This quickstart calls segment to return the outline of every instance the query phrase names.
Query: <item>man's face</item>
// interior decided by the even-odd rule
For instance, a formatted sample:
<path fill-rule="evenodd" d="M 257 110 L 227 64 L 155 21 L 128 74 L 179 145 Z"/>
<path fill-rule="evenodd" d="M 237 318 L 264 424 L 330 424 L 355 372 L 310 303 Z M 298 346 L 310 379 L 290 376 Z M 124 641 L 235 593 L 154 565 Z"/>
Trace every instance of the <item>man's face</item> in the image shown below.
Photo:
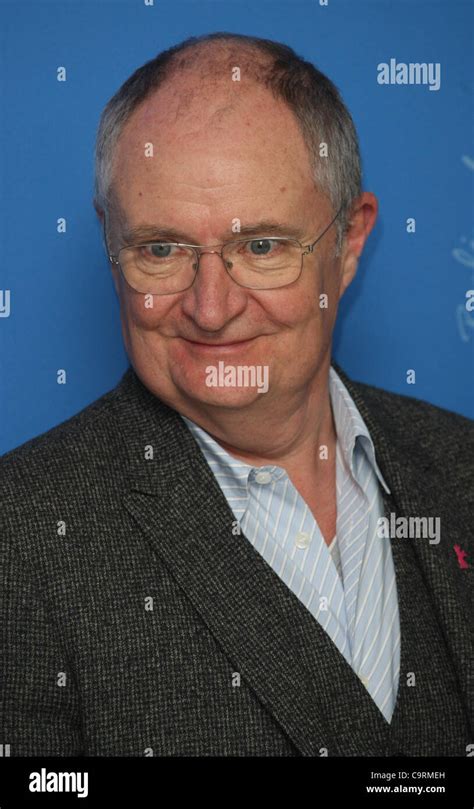
<path fill-rule="evenodd" d="M 187 79 L 175 79 L 137 109 L 122 132 L 117 146 L 114 191 L 124 218 L 112 220 L 111 249 L 115 254 L 124 243 L 123 232 L 141 225 L 154 225 L 179 231 L 185 243 L 214 246 L 239 237 L 231 225 L 238 218 L 242 227 L 267 219 L 281 224 L 281 235 L 298 228 L 302 245 L 314 241 L 335 215 L 327 198 L 315 190 L 308 152 L 293 114 L 267 91 L 259 86 L 237 86 L 229 79 L 207 92 Z M 237 285 L 227 273 L 218 254 L 203 254 L 193 286 L 179 293 L 153 297 L 153 308 L 145 306 L 145 295 L 129 288 L 115 268 L 115 280 L 120 299 L 124 339 L 131 363 L 146 386 L 163 401 L 191 418 L 201 411 L 223 408 L 267 408 L 283 401 L 292 403 L 309 391 L 324 360 L 328 358 L 338 299 L 348 282 L 334 253 L 336 229 L 333 225 L 312 253 L 305 256 L 300 279 L 285 287 L 272 290 L 252 290 Z M 207 385 L 209 365 L 217 367 L 221 361 L 227 366 L 268 366 L 268 393 L 259 393 L 258 387 L 220 387 Z M 320 294 L 328 295 L 328 309 L 319 308 Z M 153 143 L 153 158 L 144 155 L 148 143 Z"/>

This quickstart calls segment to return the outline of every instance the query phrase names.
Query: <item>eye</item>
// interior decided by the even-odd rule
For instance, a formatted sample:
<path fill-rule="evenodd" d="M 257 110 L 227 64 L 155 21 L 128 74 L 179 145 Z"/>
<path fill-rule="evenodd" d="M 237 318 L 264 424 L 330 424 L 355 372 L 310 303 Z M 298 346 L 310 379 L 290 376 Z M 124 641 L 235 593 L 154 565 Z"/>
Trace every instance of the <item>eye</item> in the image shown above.
<path fill-rule="evenodd" d="M 164 242 L 162 243 L 155 243 L 147 245 L 142 248 L 145 257 L 154 258 L 167 258 L 173 255 L 173 249 L 176 249 L 176 245 L 169 243 Z"/>
<path fill-rule="evenodd" d="M 256 239 L 248 242 L 249 247 L 251 252 L 255 255 L 267 255 L 271 253 L 272 249 L 276 244 L 274 240 L 268 239 Z"/>

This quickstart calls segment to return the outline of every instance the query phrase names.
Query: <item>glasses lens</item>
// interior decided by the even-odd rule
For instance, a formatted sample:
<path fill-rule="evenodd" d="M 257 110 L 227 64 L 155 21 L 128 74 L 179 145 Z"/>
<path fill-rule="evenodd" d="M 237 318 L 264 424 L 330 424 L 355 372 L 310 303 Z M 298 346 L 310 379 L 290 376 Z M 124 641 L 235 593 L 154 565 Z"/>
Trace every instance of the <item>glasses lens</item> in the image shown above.
<path fill-rule="evenodd" d="M 268 237 L 234 242 L 226 245 L 223 252 L 223 256 L 229 273 L 237 283 L 248 288 L 261 289 L 272 289 L 287 285 L 297 280 L 301 271 L 302 261 L 302 251 L 298 242 L 290 239 L 272 238 Z"/>
<path fill-rule="evenodd" d="M 186 289 L 193 282 L 196 270 L 196 256 L 193 249 L 172 243 L 164 242 L 123 248 L 119 251 L 119 260 L 122 271 L 128 284 L 138 292 L 153 294 L 168 294 Z"/>

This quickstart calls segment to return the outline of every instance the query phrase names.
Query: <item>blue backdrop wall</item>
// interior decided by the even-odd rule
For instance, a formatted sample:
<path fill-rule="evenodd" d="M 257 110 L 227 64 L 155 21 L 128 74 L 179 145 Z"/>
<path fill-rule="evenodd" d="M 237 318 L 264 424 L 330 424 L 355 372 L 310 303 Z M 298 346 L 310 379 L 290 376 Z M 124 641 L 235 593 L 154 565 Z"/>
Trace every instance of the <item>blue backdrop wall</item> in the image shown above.
<path fill-rule="evenodd" d="M 136 67 L 185 37 L 219 29 L 283 40 L 334 80 L 352 113 L 359 134 L 364 168 L 364 188 L 379 196 L 380 215 L 362 258 L 357 278 L 342 300 L 334 344 L 334 356 L 351 377 L 474 417 L 474 311 L 469 311 L 465 293 L 474 287 L 473 181 L 474 177 L 472 2 L 404 0 L 329 0 L 326 6 L 318 0 L 213 0 L 117 0 L 7 1 L 0 2 L 0 108 L 1 112 L 0 171 L 0 348 L 0 454 L 61 422 L 114 386 L 128 363 L 122 344 L 118 307 L 92 203 L 94 137 L 102 106 Z M 439 64 L 441 86 L 378 84 L 378 64 L 395 62 Z M 67 370 L 67 385 L 57 385 L 57 370 Z M 407 384 L 407 369 L 416 369 L 416 385 Z M 57 68 L 66 67 L 66 82 L 57 81 Z M 416 219 L 416 232 L 407 232 L 407 219 Z M 57 220 L 66 218 L 66 232 L 58 233 Z"/>

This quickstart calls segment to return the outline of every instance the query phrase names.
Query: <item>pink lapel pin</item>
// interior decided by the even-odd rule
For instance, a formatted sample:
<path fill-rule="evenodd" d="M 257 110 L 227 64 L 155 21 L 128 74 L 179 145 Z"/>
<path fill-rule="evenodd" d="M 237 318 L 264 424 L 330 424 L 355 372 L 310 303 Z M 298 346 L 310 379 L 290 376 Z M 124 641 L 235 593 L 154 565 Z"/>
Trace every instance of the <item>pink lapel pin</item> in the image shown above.
<path fill-rule="evenodd" d="M 453 546 L 456 554 L 459 566 L 462 569 L 466 569 L 470 567 L 470 565 L 466 561 L 467 552 L 461 548 L 462 547 L 457 544 Z"/>

